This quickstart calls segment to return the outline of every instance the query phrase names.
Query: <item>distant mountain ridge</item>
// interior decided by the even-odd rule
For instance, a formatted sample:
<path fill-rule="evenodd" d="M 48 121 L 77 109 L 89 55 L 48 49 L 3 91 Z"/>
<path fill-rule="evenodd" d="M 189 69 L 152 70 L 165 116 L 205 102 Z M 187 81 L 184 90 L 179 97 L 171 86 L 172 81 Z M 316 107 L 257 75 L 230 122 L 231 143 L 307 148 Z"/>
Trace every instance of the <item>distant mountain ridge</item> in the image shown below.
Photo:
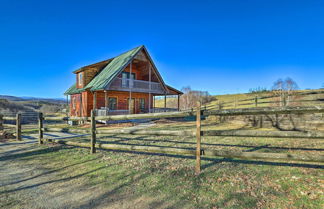
<path fill-rule="evenodd" d="M 31 97 L 26 96 L 20 97 L 8 95 L 0 95 L 0 99 L 6 99 L 6 100 L 15 102 L 22 101 L 37 101 L 48 102 L 53 103 L 62 104 L 66 103 L 66 99 L 62 98 L 47 98 Z"/>

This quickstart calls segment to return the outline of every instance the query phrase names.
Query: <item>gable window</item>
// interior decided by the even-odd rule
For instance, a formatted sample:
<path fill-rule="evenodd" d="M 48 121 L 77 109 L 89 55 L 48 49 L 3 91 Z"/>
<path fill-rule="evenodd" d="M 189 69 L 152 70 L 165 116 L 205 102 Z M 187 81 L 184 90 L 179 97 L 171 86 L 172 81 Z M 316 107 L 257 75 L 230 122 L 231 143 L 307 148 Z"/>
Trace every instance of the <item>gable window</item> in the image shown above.
<path fill-rule="evenodd" d="M 81 87 L 83 84 L 83 75 L 84 74 L 80 73 L 78 75 L 78 82 Z"/>
<path fill-rule="evenodd" d="M 108 100 L 108 104 L 109 110 L 116 110 L 117 108 L 117 98 L 115 97 L 109 97 Z"/>
<path fill-rule="evenodd" d="M 140 98 L 139 100 L 139 104 L 140 110 L 145 110 L 145 99 L 144 98 Z"/>
<path fill-rule="evenodd" d="M 133 87 L 133 85 L 135 78 L 135 73 L 126 72 L 122 72 L 122 87 Z"/>

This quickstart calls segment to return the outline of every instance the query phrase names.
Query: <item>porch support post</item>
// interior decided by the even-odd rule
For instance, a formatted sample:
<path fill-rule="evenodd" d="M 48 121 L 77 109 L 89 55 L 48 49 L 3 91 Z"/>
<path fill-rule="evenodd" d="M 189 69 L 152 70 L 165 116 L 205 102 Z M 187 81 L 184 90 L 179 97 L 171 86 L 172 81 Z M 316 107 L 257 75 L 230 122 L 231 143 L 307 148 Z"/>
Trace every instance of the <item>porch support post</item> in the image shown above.
<path fill-rule="evenodd" d="M 178 111 L 180 111 L 180 95 L 178 93 L 178 104 L 177 102 L 178 107 Z"/>
<path fill-rule="evenodd" d="M 108 115 L 109 114 L 108 107 L 108 94 L 107 90 L 104 91 L 105 97 L 105 114 Z"/>
<path fill-rule="evenodd" d="M 151 111 L 151 66 L 149 66 L 149 114 Z"/>
<path fill-rule="evenodd" d="M 97 92 L 93 92 L 93 110 L 96 110 L 97 106 Z"/>
<path fill-rule="evenodd" d="M 69 115 L 70 110 L 69 103 L 69 95 L 66 96 L 67 102 L 67 106 L 66 111 L 68 117 Z"/>
<path fill-rule="evenodd" d="M 164 96 L 164 112 L 166 112 L 166 93 Z"/>
<path fill-rule="evenodd" d="M 105 107 L 107 110 L 108 106 L 108 93 L 105 89 L 104 93 L 105 95 Z"/>
<path fill-rule="evenodd" d="M 132 60 L 130 63 L 130 75 L 128 85 L 129 83 L 129 97 L 128 104 L 129 114 L 131 114 L 131 100 L 132 96 L 131 87 L 131 81 L 132 67 Z"/>
<path fill-rule="evenodd" d="M 82 95 L 82 91 L 80 94 L 80 117 L 84 116 L 83 115 L 83 108 Z"/>
<path fill-rule="evenodd" d="M 155 96 L 153 94 L 153 112 L 155 112 Z"/>

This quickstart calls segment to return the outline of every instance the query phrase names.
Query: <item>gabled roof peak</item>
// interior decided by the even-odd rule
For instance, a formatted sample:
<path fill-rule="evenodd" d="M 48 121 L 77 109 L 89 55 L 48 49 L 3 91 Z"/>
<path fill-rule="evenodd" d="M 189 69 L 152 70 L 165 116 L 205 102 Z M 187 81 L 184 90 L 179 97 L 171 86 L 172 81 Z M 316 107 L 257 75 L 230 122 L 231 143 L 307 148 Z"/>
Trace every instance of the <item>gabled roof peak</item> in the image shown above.
<path fill-rule="evenodd" d="M 102 90 L 115 78 L 120 71 L 126 67 L 137 54 L 138 52 L 144 48 L 144 46 L 142 45 L 121 54 L 115 57 L 103 68 L 101 72 L 86 85 L 85 89 L 90 89 L 91 91 Z"/>
<path fill-rule="evenodd" d="M 75 74 L 83 71 L 90 67 L 94 67 L 100 65 L 104 66 L 105 65 L 109 64 L 109 62 L 113 60 L 115 58 L 134 50 L 142 48 L 146 48 L 145 47 L 144 45 L 139 45 L 141 46 L 138 46 L 132 49 L 122 53 L 117 56 L 104 60 L 98 62 L 83 66 L 78 69 L 72 72 L 74 73 L 75 73 Z"/>

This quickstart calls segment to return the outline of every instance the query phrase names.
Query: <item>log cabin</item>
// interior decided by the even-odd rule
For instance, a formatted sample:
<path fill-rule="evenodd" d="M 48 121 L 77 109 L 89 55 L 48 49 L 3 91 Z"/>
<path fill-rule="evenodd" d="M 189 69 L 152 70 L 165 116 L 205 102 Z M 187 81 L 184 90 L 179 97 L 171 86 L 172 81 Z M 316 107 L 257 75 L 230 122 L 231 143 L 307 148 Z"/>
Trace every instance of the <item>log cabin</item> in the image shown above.
<path fill-rule="evenodd" d="M 130 114 L 147 113 L 174 110 L 166 107 L 166 97 L 169 95 L 177 96 L 178 106 L 175 110 L 179 110 L 180 96 L 182 92 L 168 85 L 166 85 L 149 54 L 146 48 L 142 45 L 113 58 L 79 68 L 73 72 L 76 77 L 76 82 L 64 94 L 70 97 L 69 104 L 71 117 L 89 117 L 91 114 L 91 110 L 95 110 L 96 115 L 104 116 L 107 115 Z M 155 108 L 155 96 L 164 96 L 164 108 Z"/>

